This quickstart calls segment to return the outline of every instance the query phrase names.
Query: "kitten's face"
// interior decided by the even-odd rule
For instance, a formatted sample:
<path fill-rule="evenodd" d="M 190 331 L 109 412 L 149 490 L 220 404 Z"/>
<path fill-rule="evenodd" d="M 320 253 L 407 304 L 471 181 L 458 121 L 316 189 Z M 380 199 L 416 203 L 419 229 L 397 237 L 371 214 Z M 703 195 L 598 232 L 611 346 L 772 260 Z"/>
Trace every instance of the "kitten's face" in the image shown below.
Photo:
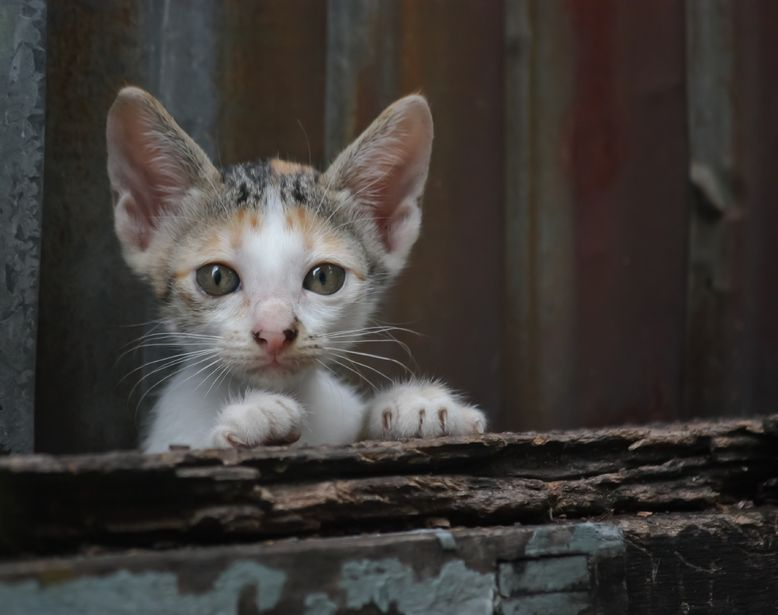
<path fill-rule="evenodd" d="M 310 168 L 279 161 L 242 164 L 220 173 L 151 95 L 135 88 L 123 89 L 108 116 L 109 173 L 116 204 L 116 228 L 128 263 L 153 285 L 167 326 L 180 334 L 181 345 L 206 372 L 217 362 L 220 370 L 255 386 L 282 386 L 312 367 L 341 362 L 344 348 L 366 322 L 387 282 L 401 269 L 420 228 L 419 202 L 427 172 L 432 136 L 431 118 L 425 101 L 419 96 L 402 99 L 389 108 L 322 175 Z"/>
<path fill-rule="evenodd" d="M 208 213 L 174 242 L 168 258 L 168 284 L 161 300 L 165 319 L 178 331 L 215 337 L 197 341 L 217 350 L 222 364 L 229 367 L 231 373 L 255 385 L 278 384 L 308 368 L 336 358 L 353 331 L 365 325 L 383 280 L 380 263 L 372 263 L 351 223 L 338 212 L 336 195 L 327 195 L 313 170 L 273 163 L 237 167 L 226 174 L 222 186 L 198 198 L 211 200 L 215 206 L 197 208 Z M 204 366 L 211 355 L 203 355 Z"/>

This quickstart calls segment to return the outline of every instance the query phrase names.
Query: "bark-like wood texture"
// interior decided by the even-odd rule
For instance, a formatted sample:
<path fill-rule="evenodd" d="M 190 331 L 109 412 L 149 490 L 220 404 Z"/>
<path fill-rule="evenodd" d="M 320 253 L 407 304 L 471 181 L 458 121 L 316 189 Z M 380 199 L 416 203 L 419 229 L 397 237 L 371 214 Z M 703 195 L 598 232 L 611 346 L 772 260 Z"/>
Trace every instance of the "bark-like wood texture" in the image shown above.
<path fill-rule="evenodd" d="M 330 535 L 424 527 L 441 521 L 453 525 L 480 526 L 511 523 L 533 523 L 646 511 L 666 512 L 713 509 L 742 502 L 763 504 L 777 493 L 776 434 L 759 419 L 716 422 L 700 422 L 667 426 L 518 434 L 491 434 L 469 439 L 442 439 L 383 443 L 371 442 L 336 448 L 270 448 L 252 451 L 174 451 L 159 455 L 120 452 L 90 456 L 11 456 L 0 460 L 0 553 L 58 552 L 90 545 L 153 545 L 157 543 L 207 543 L 309 534 Z"/>
<path fill-rule="evenodd" d="M 564 613 L 778 613 L 777 489 L 778 418 L 764 418 L 588 431 L 485 435 L 478 438 L 359 444 L 335 448 L 270 448 L 253 451 L 175 451 L 150 457 L 133 452 L 74 457 L 14 456 L 0 459 L 0 543 L 5 563 L 0 564 L 0 601 L 25 607 L 51 599 L 89 579 L 90 599 L 117 600 L 116 588 L 127 582 L 132 595 L 154 596 L 170 583 L 190 614 L 235 603 L 237 612 Z M 79 612 L 101 612 L 107 602 L 81 603 Z"/>

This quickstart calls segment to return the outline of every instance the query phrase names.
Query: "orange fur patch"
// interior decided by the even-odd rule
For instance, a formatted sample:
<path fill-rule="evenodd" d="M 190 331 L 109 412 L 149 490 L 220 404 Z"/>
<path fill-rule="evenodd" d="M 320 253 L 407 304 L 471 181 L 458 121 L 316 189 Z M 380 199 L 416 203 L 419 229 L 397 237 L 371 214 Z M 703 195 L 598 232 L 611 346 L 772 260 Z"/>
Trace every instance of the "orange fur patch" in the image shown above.
<path fill-rule="evenodd" d="M 270 161 L 270 167 L 273 172 L 280 175 L 291 174 L 306 172 L 307 168 L 306 166 L 298 163 L 290 162 L 279 159 L 274 159 Z"/>
<path fill-rule="evenodd" d="M 227 226 L 227 231 L 229 238 L 229 243 L 232 249 L 236 249 L 240 246 L 244 232 L 250 227 L 255 230 L 259 227 L 261 220 L 259 214 L 254 211 L 250 211 L 243 209 L 239 209 L 235 214 Z"/>

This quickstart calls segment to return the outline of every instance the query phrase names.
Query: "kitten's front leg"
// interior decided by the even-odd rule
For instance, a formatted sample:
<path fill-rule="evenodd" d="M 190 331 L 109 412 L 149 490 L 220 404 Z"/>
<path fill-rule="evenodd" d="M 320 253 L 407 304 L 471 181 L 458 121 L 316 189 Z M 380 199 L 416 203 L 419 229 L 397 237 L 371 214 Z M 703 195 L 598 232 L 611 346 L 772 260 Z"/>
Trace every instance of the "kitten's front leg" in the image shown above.
<path fill-rule="evenodd" d="M 388 439 L 422 438 L 448 435 L 457 436 L 478 434 L 484 432 L 486 425 L 485 415 L 476 407 L 468 405 L 446 387 L 434 382 L 413 381 L 392 386 L 389 390 L 378 394 L 369 404 L 366 419 L 366 436 L 371 439 Z"/>
<path fill-rule="evenodd" d="M 251 448 L 262 445 L 287 444 L 297 441 L 300 437 L 304 418 L 304 409 L 298 402 L 289 396 L 261 391 L 254 391 L 246 394 L 242 400 L 228 405 L 222 409 L 218 416 L 216 426 L 211 433 L 210 439 L 212 446 L 220 448 Z"/>

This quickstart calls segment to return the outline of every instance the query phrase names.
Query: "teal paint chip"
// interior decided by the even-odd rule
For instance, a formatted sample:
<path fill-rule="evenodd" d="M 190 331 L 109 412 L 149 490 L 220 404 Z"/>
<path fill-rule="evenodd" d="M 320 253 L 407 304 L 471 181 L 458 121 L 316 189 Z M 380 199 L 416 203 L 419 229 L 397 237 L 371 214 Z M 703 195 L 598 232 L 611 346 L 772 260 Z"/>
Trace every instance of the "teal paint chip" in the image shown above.
<path fill-rule="evenodd" d="M 544 558 L 501 563 L 498 570 L 498 585 L 501 596 L 510 597 L 520 593 L 533 593 L 562 591 L 585 590 L 589 587 L 590 582 L 587 556 L 575 556 Z"/>
<path fill-rule="evenodd" d="M 540 594 L 502 601 L 500 611 L 501 615 L 579 615 L 592 612 L 590 599 L 587 593 L 578 592 L 574 593 L 556 593 Z"/>

